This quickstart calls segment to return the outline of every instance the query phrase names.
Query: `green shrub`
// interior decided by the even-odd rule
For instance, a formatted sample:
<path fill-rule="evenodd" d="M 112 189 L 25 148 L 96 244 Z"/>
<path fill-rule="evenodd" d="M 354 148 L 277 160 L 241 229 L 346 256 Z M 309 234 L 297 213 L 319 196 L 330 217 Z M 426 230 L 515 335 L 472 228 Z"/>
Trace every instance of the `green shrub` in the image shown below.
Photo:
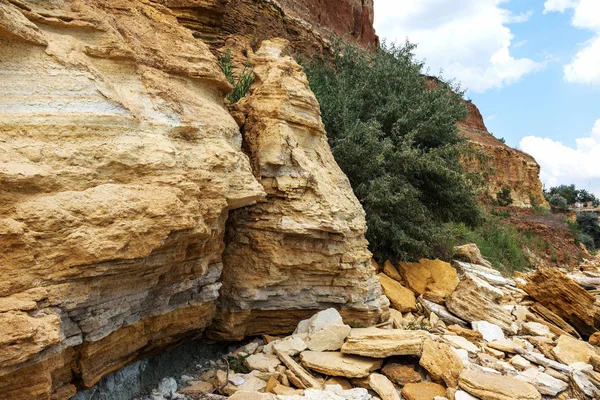
<path fill-rule="evenodd" d="M 494 216 L 489 216 L 482 225 L 474 229 L 461 224 L 454 224 L 452 235 L 456 244 L 475 243 L 479 248 L 483 256 L 490 261 L 495 268 L 508 274 L 512 274 L 515 271 L 524 271 L 530 269 L 532 266 L 524 250 L 525 246 L 531 249 L 544 247 L 544 243 L 537 237 L 531 233 L 527 232 L 521 233 L 513 226 L 499 218 Z"/>
<path fill-rule="evenodd" d="M 511 188 L 507 186 L 503 186 L 501 190 L 496 194 L 496 199 L 499 205 L 502 206 L 506 206 L 510 205 L 514 202 L 513 201 L 511 193 Z"/>
<path fill-rule="evenodd" d="M 600 226 L 597 213 L 583 212 L 577 215 L 577 224 L 578 224 L 582 234 L 586 236 L 582 241 L 588 249 L 594 250 L 600 248 Z"/>
<path fill-rule="evenodd" d="M 467 116 L 459 88 L 436 78 L 424 78 L 422 64 L 416 61 L 413 52 L 415 46 L 407 43 L 403 46 L 382 45 L 373 55 L 346 44 L 337 44 L 333 58 L 303 63 L 312 89 L 318 98 L 332 151 L 338 163 L 349 179 L 356 195 L 365 209 L 368 227 L 367 238 L 377 260 L 445 256 L 449 255 L 447 222 L 461 222 L 474 227 L 480 220 L 480 213 L 474 192 L 459 162 L 459 157 L 467 143 L 457 135 L 456 123 Z"/>
<path fill-rule="evenodd" d="M 236 76 L 234 69 L 231 50 L 227 50 L 223 56 L 219 61 L 219 64 L 229 83 L 233 86 L 233 90 L 226 97 L 232 105 L 248 94 L 249 89 L 253 82 L 254 78 L 253 72 L 249 64 L 245 64 L 243 69 L 239 76 Z"/>
<path fill-rule="evenodd" d="M 552 207 L 558 209 L 563 210 L 568 208 L 568 200 L 559 194 L 554 194 L 549 198 L 549 202 Z"/>

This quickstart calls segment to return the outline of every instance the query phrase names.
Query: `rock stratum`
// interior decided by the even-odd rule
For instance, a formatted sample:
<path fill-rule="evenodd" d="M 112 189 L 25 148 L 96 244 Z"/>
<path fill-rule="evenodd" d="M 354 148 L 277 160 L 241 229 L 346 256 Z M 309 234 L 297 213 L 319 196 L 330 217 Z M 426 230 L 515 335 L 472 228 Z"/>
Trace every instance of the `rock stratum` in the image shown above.
<path fill-rule="evenodd" d="M 255 333 L 290 332 L 309 309 L 338 308 L 350 323 L 373 324 L 387 311 L 364 238 L 365 215 L 330 152 L 316 101 L 299 66 L 282 54 L 285 41 L 268 42 L 253 55 L 258 80 L 236 113 L 244 134 L 223 104 L 223 93 L 231 90 L 213 54 L 190 24 L 181 13 L 185 8 L 214 3 L 202 1 L 0 1 L 0 193 L 0 397 L 14 399 L 66 399 L 132 361 L 167 349 L 187 339 L 199 338 L 215 319 L 209 335 L 226 339 Z M 277 13 L 282 8 L 276 2 L 244 2 Z M 214 6 L 244 3 L 221 1 Z"/>
<path fill-rule="evenodd" d="M 469 160 L 465 163 L 470 170 L 487 173 L 485 188 L 487 195 L 495 199 L 498 192 L 505 186 L 510 187 L 514 205 L 522 207 L 529 207 L 547 204 L 542 191 L 542 184 L 539 177 L 540 167 L 534 158 L 528 154 L 508 146 L 491 134 L 486 127 L 481 114 L 476 105 L 471 102 L 466 102 L 468 113 L 466 118 L 458 124 L 460 134 L 467 138 L 475 147 L 476 151 L 480 151 L 484 156 L 484 160 Z"/>

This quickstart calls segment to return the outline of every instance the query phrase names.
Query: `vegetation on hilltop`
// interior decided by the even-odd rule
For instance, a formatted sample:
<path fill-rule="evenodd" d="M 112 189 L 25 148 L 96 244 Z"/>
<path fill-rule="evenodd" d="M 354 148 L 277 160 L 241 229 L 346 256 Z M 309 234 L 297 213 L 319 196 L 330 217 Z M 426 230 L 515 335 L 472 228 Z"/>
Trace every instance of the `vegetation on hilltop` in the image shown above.
<path fill-rule="evenodd" d="M 365 209 L 368 227 L 367 237 L 377 260 L 428 257 L 448 257 L 451 247 L 449 238 L 452 222 L 473 227 L 481 222 L 481 214 L 474 191 L 459 161 L 460 154 L 465 151 L 466 143 L 458 134 L 456 123 L 465 118 L 467 112 L 459 88 L 441 79 L 435 85 L 423 78 L 423 64 L 416 60 L 413 52 L 415 45 L 408 43 L 402 46 L 384 44 L 374 53 L 368 53 L 346 44 L 339 44 L 332 59 L 311 61 L 304 64 L 311 88 L 318 98 L 333 153 L 338 163 L 349 179 L 356 195 Z"/>

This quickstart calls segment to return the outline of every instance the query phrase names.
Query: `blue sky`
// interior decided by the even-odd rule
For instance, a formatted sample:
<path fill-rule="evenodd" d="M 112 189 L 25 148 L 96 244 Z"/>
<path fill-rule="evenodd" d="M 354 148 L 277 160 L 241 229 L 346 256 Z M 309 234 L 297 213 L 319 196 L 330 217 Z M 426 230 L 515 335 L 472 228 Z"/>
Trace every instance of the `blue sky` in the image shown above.
<path fill-rule="evenodd" d="M 490 132 L 506 139 L 507 144 L 531 153 L 542 166 L 542 179 L 547 186 L 565 183 L 576 183 L 578 187 L 590 190 L 600 196 L 600 0 L 375 0 L 375 27 L 382 40 L 403 42 L 406 37 L 418 44 L 417 56 L 425 60 L 432 73 L 436 75 L 442 68 L 444 78 L 455 78 L 468 90 L 467 95 L 479 108 Z"/>

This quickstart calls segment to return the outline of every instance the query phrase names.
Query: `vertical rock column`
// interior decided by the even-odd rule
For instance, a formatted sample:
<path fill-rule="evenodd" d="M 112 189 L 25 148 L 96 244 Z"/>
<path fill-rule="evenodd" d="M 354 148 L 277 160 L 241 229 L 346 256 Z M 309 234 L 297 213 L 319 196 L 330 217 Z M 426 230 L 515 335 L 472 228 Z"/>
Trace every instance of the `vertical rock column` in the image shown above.
<path fill-rule="evenodd" d="M 209 334 L 215 339 L 239 339 L 246 335 L 265 333 L 277 334 L 291 331 L 299 320 L 321 309 L 333 306 L 340 309 L 347 323 L 364 324 L 376 322 L 387 309 L 387 301 L 382 296 L 380 287 L 370 262 L 370 255 L 364 235 L 366 230 L 364 211 L 353 193 L 348 180 L 335 161 L 328 144 L 317 101 L 300 66 L 292 58 L 282 55 L 289 42 L 279 39 L 263 42 L 262 46 L 249 60 L 254 65 L 255 81 L 250 94 L 236 106 L 245 118 L 243 124 L 244 148 L 250 157 L 254 173 L 267 194 L 267 201 L 231 212 L 227 225 L 223 278 L 217 316 Z"/>

